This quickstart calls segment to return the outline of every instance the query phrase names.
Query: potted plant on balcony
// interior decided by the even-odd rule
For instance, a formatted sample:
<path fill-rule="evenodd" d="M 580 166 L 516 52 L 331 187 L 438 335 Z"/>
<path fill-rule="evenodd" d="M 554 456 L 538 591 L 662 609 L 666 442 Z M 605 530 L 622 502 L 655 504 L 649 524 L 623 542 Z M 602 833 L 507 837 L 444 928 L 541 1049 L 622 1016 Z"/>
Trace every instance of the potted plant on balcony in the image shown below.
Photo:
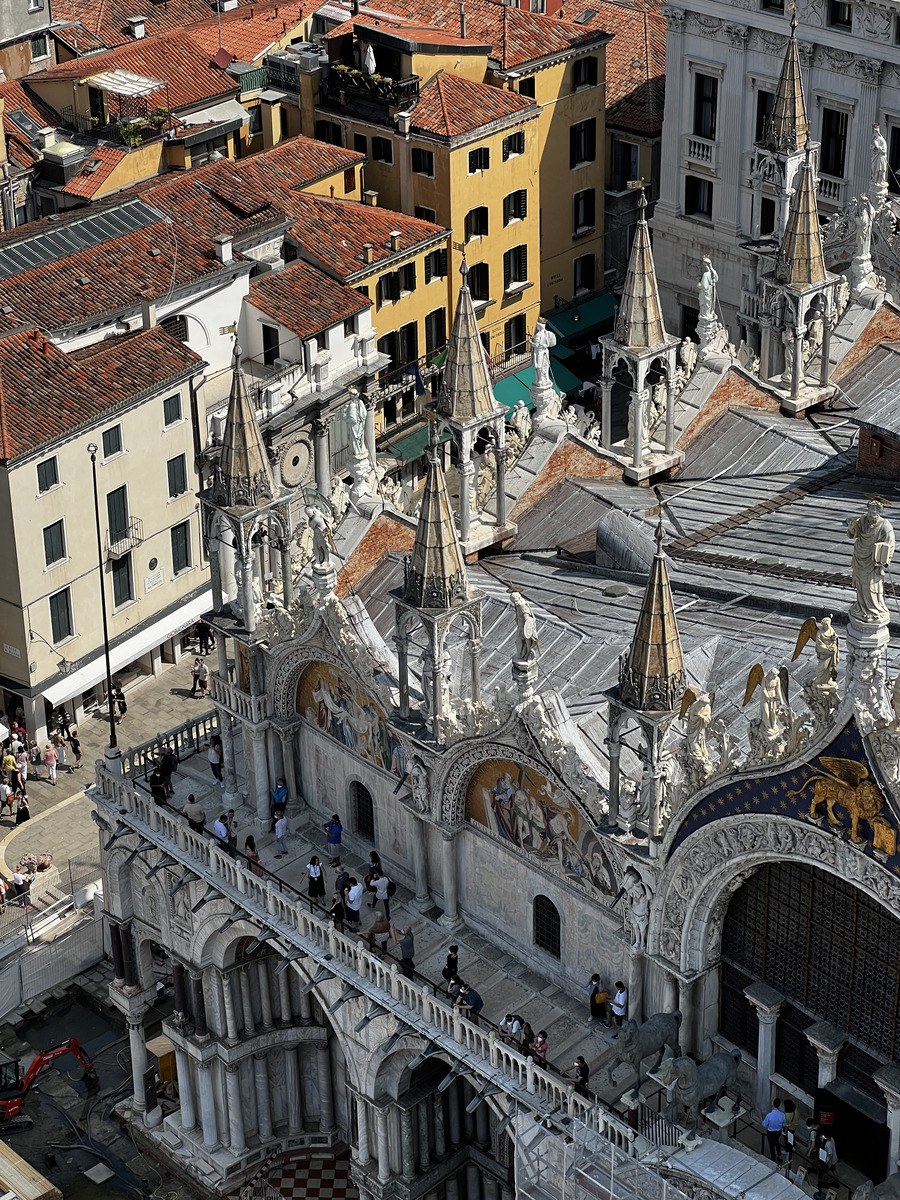
<path fill-rule="evenodd" d="M 148 121 L 158 133 L 170 118 L 170 114 L 168 110 L 161 106 L 156 106 L 149 114 Z"/>
<path fill-rule="evenodd" d="M 125 125 L 121 129 L 121 133 L 124 143 L 132 147 L 136 147 L 142 145 L 142 140 L 144 127 L 142 122 L 138 121 L 132 121 Z"/>

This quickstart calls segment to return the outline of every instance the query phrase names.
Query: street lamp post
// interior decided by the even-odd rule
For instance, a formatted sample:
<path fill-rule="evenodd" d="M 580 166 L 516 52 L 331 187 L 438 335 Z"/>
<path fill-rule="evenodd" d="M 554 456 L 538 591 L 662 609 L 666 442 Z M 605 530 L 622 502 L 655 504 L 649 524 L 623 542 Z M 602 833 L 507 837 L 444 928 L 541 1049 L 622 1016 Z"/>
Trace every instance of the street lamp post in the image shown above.
<path fill-rule="evenodd" d="M 109 748 L 117 752 L 107 757 L 118 758 L 115 714 L 115 706 L 113 696 L 105 589 L 104 571 L 96 465 L 98 446 L 94 443 L 90 443 L 87 448 L 91 461 L 99 575 L 100 581 L 101 610 L 106 673 L 106 682 L 110 732 L 109 739 Z"/>

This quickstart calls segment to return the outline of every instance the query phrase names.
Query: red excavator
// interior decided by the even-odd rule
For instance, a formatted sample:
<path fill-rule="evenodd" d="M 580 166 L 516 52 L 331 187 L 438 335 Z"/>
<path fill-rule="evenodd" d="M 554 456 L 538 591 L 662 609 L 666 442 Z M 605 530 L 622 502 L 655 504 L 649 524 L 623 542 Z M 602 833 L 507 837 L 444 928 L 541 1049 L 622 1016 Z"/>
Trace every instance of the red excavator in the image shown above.
<path fill-rule="evenodd" d="M 81 1044 L 75 1039 L 69 1039 L 57 1046 L 38 1053 L 22 1075 L 19 1061 L 12 1060 L 0 1061 L 0 1134 L 30 1127 L 31 1119 L 19 1117 L 27 1091 L 45 1068 L 55 1060 L 67 1054 L 72 1054 L 84 1068 L 84 1081 L 89 1087 L 97 1085 L 98 1079 L 92 1062 L 87 1056 Z M 12 1122 L 15 1128 L 11 1127 L 7 1122 Z"/>

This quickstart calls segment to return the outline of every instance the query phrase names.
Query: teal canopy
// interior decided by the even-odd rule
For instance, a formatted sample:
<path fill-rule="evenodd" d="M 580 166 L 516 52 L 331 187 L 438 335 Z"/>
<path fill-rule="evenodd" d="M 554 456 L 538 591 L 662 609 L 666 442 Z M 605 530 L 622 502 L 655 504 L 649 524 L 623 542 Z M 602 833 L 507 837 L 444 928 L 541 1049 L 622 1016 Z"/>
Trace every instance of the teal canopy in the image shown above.
<path fill-rule="evenodd" d="M 556 334 L 557 338 L 564 341 L 576 335 L 584 335 L 593 333 L 606 323 L 611 323 L 615 316 L 619 304 L 613 294 L 603 294 L 551 316 L 547 317 L 547 325 Z"/>

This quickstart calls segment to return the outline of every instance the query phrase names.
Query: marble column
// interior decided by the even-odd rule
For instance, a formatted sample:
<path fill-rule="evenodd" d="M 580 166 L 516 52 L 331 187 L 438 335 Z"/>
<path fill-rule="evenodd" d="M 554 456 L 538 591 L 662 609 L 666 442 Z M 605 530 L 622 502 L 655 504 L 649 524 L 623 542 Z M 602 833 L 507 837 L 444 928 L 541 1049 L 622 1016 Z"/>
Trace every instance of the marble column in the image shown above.
<path fill-rule="evenodd" d="M 871 171 L 871 151 L 873 126 L 880 119 L 879 94 L 884 65 L 884 61 L 871 58 L 857 57 L 855 64 L 857 80 L 858 107 L 849 123 L 855 130 L 855 151 L 853 168 L 848 162 L 845 166 L 845 176 L 858 182 L 859 189 L 868 193 L 870 189 Z M 877 48 L 877 41 L 871 48 Z"/>
<path fill-rule="evenodd" d="M 495 449 L 496 463 L 496 501 L 497 525 L 501 530 L 507 526 L 507 513 L 508 501 L 506 491 L 506 477 L 507 453 L 505 445 Z"/>
<path fill-rule="evenodd" d="M 294 1136 L 303 1132 L 304 1126 L 302 1107 L 301 1077 L 298 1061 L 299 1048 L 285 1048 L 284 1053 L 284 1071 L 287 1106 L 289 1135 Z"/>
<path fill-rule="evenodd" d="M 666 452 L 670 454 L 674 452 L 676 443 L 675 418 L 676 395 L 675 364 L 673 356 L 672 369 L 667 384 L 666 402 L 665 443 Z"/>
<path fill-rule="evenodd" d="M 204 1147 L 213 1148 L 218 1144 L 218 1131 L 213 1082 L 210 1063 L 201 1061 L 198 1065 L 198 1073 L 200 1100 L 201 1123 Z"/>
<path fill-rule="evenodd" d="M 261 1141 L 266 1141 L 272 1138 L 272 1125 L 269 1086 L 268 1062 L 266 1052 L 260 1052 L 253 1055 L 253 1063 L 254 1081 L 256 1097 L 258 1130 Z"/>
<path fill-rule="evenodd" d="M 440 923 L 454 927 L 461 923 L 458 908 L 458 889 L 456 840 L 452 834 L 446 831 L 442 831 L 442 880 L 444 907 L 444 913 Z"/>
<path fill-rule="evenodd" d="M 198 1039 L 208 1038 L 208 1028 L 206 1016 L 205 998 L 203 987 L 203 974 L 202 970 L 190 970 L 192 1012 L 195 1034 Z"/>
<path fill-rule="evenodd" d="M 749 27 L 730 22 L 724 29 L 728 43 L 726 54 L 726 74 L 724 85 L 720 83 L 720 94 L 728 93 L 728 100 L 720 105 L 718 136 L 718 174 L 721 184 L 716 190 L 719 197 L 719 209 L 716 219 L 716 226 L 724 225 L 730 237 L 736 237 L 741 228 L 740 209 L 742 198 L 742 156 L 731 149 L 741 147 L 745 97 L 753 94 L 743 86 L 746 74 L 746 54 L 749 37 Z"/>
<path fill-rule="evenodd" d="M 818 1058 L 818 1087 L 824 1088 L 836 1078 L 838 1058 L 847 1041 L 847 1034 L 828 1022 L 818 1022 L 804 1030 L 805 1037 L 815 1050 Z"/>
<path fill-rule="evenodd" d="M 118 924 L 114 922 L 109 923 L 111 952 L 114 968 L 114 986 L 121 987 L 125 981 L 125 972 L 121 930 Z"/>
<path fill-rule="evenodd" d="M 819 384 L 821 388 L 828 385 L 830 369 L 831 339 L 832 335 L 831 324 L 833 300 L 833 293 L 830 289 L 826 294 L 823 322 L 823 337 L 821 349 L 821 354 Z"/>
<path fill-rule="evenodd" d="M 458 1147 L 462 1142 L 460 1116 L 459 1087 L 458 1081 L 454 1080 L 446 1091 L 447 1104 L 449 1139 L 452 1147 Z"/>
<path fill-rule="evenodd" d="M 404 1179 L 411 1180 L 415 1177 L 415 1166 L 412 1111 L 403 1108 L 400 1112 L 400 1131 L 401 1169 Z"/>
<path fill-rule="evenodd" d="M 143 1116 L 146 1111 L 146 1096 L 144 1080 L 144 1076 L 147 1066 L 147 1056 L 143 1026 L 140 1020 L 136 1021 L 128 1020 L 127 1025 L 128 1031 L 134 1093 L 132 1105 L 132 1112 L 138 1116 Z"/>
<path fill-rule="evenodd" d="M 416 888 L 415 900 L 421 905 L 429 902 L 430 898 L 428 883 L 426 833 L 426 824 L 419 816 L 413 816 L 411 828 L 411 846 Z"/>
<path fill-rule="evenodd" d="M 370 1160 L 368 1117 L 368 1102 L 362 1095 L 356 1095 L 357 1143 L 356 1160 L 362 1166 L 367 1165 Z"/>
<path fill-rule="evenodd" d="M 469 1112 L 468 1107 L 474 1096 L 474 1088 L 466 1081 L 462 1080 L 460 1102 L 462 1110 L 462 1123 L 466 1142 L 474 1141 L 476 1137 L 476 1120 L 474 1112 Z"/>
<path fill-rule="evenodd" d="M 190 1131 L 196 1127 L 196 1114 L 190 1068 L 190 1058 L 184 1050 L 177 1048 L 175 1050 L 177 1080 L 180 1105 L 180 1123 L 183 1130 Z"/>
<path fill-rule="evenodd" d="M 600 382 L 601 386 L 601 444 L 604 449 L 609 450 L 612 443 L 612 426 L 611 403 L 613 384 L 612 378 L 603 377 Z"/>
<path fill-rule="evenodd" d="M 329 498 L 331 494 L 329 435 L 329 421 L 318 419 L 312 422 L 312 427 L 314 446 L 314 468 L 316 488 L 325 498 Z"/>
<path fill-rule="evenodd" d="M 312 1023 L 312 1003 L 309 995 L 301 992 L 299 999 L 300 1011 L 300 1022 L 304 1025 L 308 1025 Z"/>
<path fill-rule="evenodd" d="M 790 392 L 792 401 L 798 400 L 801 386 L 804 378 L 803 347 L 807 330 L 805 325 L 799 323 L 794 330 L 794 341 L 793 360 Z"/>
<path fill-rule="evenodd" d="M 478 1144 L 483 1148 L 489 1148 L 490 1144 L 490 1130 L 488 1109 L 486 1104 L 482 1101 L 475 1110 L 477 1137 Z"/>
<path fill-rule="evenodd" d="M 685 57 L 684 40 L 685 10 L 671 7 L 666 10 L 667 33 L 666 38 L 666 60 L 679 65 L 679 69 L 672 71 L 666 94 L 666 112 L 672 116 L 679 131 L 691 128 L 690 119 L 684 105 L 684 80 L 691 77 L 684 62 Z M 675 215 L 681 211 L 682 204 L 681 165 L 681 149 L 679 137 L 663 138 L 660 172 L 659 199 L 656 206 L 667 214 Z"/>
<path fill-rule="evenodd" d="M 328 1043 L 316 1046 L 317 1075 L 319 1098 L 319 1133 L 331 1133 L 335 1127 L 330 1053 Z"/>
<path fill-rule="evenodd" d="M 622 711 L 611 704 L 609 708 L 606 743 L 609 759 L 609 824 L 612 828 L 617 825 L 619 816 L 621 775 L 620 766 L 621 749 L 620 734 L 620 728 L 622 717 Z"/>
<path fill-rule="evenodd" d="M 442 1158 L 446 1152 L 443 1093 L 435 1092 L 432 1098 L 433 1102 L 434 1153 L 437 1159 Z"/>
<path fill-rule="evenodd" d="M 475 1163 L 471 1162 L 466 1165 L 466 1200 L 481 1200 L 481 1174 L 479 1166 Z"/>
<path fill-rule="evenodd" d="M 364 433 L 366 446 L 370 464 L 373 469 L 376 463 L 376 444 L 375 413 L 376 399 L 366 394 L 364 401 L 366 412 Z"/>
<path fill-rule="evenodd" d="M 459 1190 L 458 1177 L 452 1177 L 445 1180 L 445 1192 L 446 1200 L 459 1200 Z"/>
<path fill-rule="evenodd" d="M 279 566 L 282 585 L 282 601 L 285 608 L 289 610 L 294 601 L 292 566 L 292 560 L 289 537 L 285 537 L 279 541 Z"/>
<path fill-rule="evenodd" d="M 633 391 L 630 402 L 632 407 L 632 466 L 637 469 L 642 465 L 645 447 L 644 442 L 644 433 L 643 414 L 650 399 L 648 391 L 642 387 Z"/>
<path fill-rule="evenodd" d="M 460 539 L 464 544 L 469 540 L 471 519 L 471 499 L 474 474 L 474 464 L 470 461 L 458 463 L 458 474 L 460 491 L 459 508 L 460 532 Z"/>
<path fill-rule="evenodd" d="M 643 1008 L 644 956 L 642 951 L 636 946 L 629 946 L 628 953 L 627 987 L 628 991 L 628 1017 L 640 1023 L 643 1019 Z"/>
<path fill-rule="evenodd" d="M 227 1041 L 233 1044 L 238 1041 L 238 1028 L 232 986 L 232 974 L 224 971 L 218 973 L 222 996 L 225 1021 L 225 1034 Z"/>
<path fill-rule="evenodd" d="M 257 982 L 259 991 L 261 1014 L 261 1024 L 264 1031 L 273 1029 L 273 1021 L 268 963 L 265 958 L 256 963 Z"/>
<path fill-rule="evenodd" d="M 408 720 L 410 715 L 409 698 L 409 644 L 407 634 L 396 634 L 394 641 L 397 654 L 399 690 L 399 704 L 401 719 Z"/>
<path fill-rule="evenodd" d="M 239 1072 L 240 1068 L 238 1063 L 230 1063 L 225 1065 L 225 1078 L 228 1107 L 229 1145 L 234 1154 L 239 1155 L 246 1149 L 246 1139 L 243 1121 L 241 1093 Z"/>
<path fill-rule="evenodd" d="M 298 812 L 305 807 L 305 802 L 298 787 L 294 751 L 294 743 L 295 731 L 278 728 L 277 733 L 281 741 L 285 783 L 288 789 L 289 796 L 293 802 L 291 806 L 291 812 Z"/>
<path fill-rule="evenodd" d="M 482 1178 L 483 1196 L 485 1200 L 500 1200 L 500 1190 L 499 1181 L 493 1176 L 484 1171 Z"/>
<path fill-rule="evenodd" d="M 185 981 L 185 968 L 180 962 L 174 962 L 173 970 L 174 1011 L 186 1015 L 188 1012 L 188 1005 Z"/>
<path fill-rule="evenodd" d="M 676 978 L 668 972 L 664 972 L 663 979 L 663 994 L 662 1011 L 669 1013 L 675 1011 L 677 1007 L 677 1001 L 678 987 Z"/>
<path fill-rule="evenodd" d="M 277 977 L 279 1000 L 279 1024 L 283 1027 L 289 1027 L 294 1023 L 291 1009 L 290 986 L 288 971 L 284 970 Z"/>
<path fill-rule="evenodd" d="M 255 1033 L 255 1026 L 252 1003 L 252 998 L 249 975 L 250 966 L 248 965 L 240 969 L 239 974 L 241 997 L 241 1002 L 243 1013 L 243 1029 L 245 1037 L 252 1037 Z"/>
<path fill-rule="evenodd" d="M 418 1160 L 420 1169 L 424 1172 L 429 1169 L 431 1161 L 430 1155 L 428 1109 L 428 1100 L 422 1100 L 417 1105 L 418 1133 Z"/>
<path fill-rule="evenodd" d="M 267 829 L 271 822 L 270 785 L 266 747 L 265 728 L 258 725 L 244 724 L 244 736 L 245 754 L 249 747 L 249 761 L 245 764 L 251 788 L 258 826 Z"/>
<path fill-rule="evenodd" d="M 755 1106 L 763 1114 L 769 1110 L 771 1098 L 771 1086 L 770 1079 L 775 1067 L 775 1026 L 785 997 L 764 983 L 755 982 L 744 988 L 744 994 L 757 1011 L 758 1024 L 757 1076 Z"/>
<path fill-rule="evenodd" d="M 385 1183 L 389 1181 L 391 1177 L 390 1155 L 388 1131 L 388 1114 L 386 1108 L 379 1108 L 375 1110 L 376 1116 L 376 1136 L 378 1171 L 378 1178 L 380 1182 Z"/>
<path fill-rule="evenodd" d="M 124 987 L 133 991 L 138 991 L 140 986 L 135 958 L 133 941 L 130 924 L 126 923 L 120 926 L 120 933 L 123 956 L 123 963 Z"/>
<path fill-rule="evenodd" d="M 900 1069 L 893 1065 L 887 1065 L 879 1068 L 874 1074 L 874 1079 L 884 1094 L 887 1107 L 887 1124 L 889 1132 L 889 1144 L 886 1168 L 888 1177 L 900 1168 Z"/>

